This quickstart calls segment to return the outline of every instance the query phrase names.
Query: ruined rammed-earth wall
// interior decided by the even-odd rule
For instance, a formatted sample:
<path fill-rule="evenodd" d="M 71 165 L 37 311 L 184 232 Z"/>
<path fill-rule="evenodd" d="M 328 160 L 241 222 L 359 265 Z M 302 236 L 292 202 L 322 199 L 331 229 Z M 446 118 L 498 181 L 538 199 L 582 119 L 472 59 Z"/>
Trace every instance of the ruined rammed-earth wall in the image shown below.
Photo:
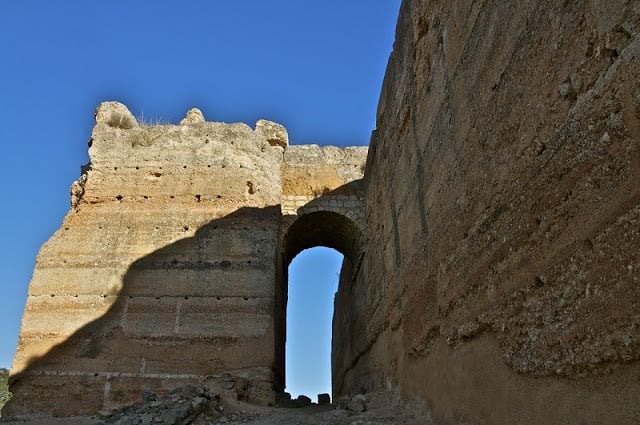
<path fill-rule="evenodd" d="M 140 128 L 120 106 L 99 109 L 90 152 L 91 168 L 73 188 L 72 209 L 61 228 L 41 250 L 31 286 L 11 386 L 14 395 L 6 413 L 84 413 L 135 400 L 143 389 L 159 390 L 192 381 L 257 402 L 272 402 L 274 390 L 282 389 L 286 267 L 296 252 L 313 245 L 331 245 L 346 255 L 335 305 L 332 363 L 334 396 L 384 388 L 425 401 L 438 424 L 637 424 L 640 420 L 640 31 L 640 5 L 632 1 L 473 1 L 405 0 L 402 5 L 394 50 L 390 59 L 363 181 L 363 150 L 287 146 L 283 128 L 262 121 L 255 130 L 241 124 L 205 123 L 194 111 L 182 125 Z"/>
<path fill-rule="evenodd" d="M 341 392 L 394 387 L 426 401 L 439 423 L 524 424 L 636 424 L 640 422 L 640 178 L 640 3 L 633 1 L 461 1 L 411 0 L 403 1 L 394 49 L 387 71 L 365 175 L 367 235 L 366 253 L 362 267 L 367 283 L 352 289 L 356 309 L 348 320 L 356 330 L 348 348 L 356 357 L 339 386 Z"/>
<path fill-rule="evenodd" d="M 180 125 L 140 126 L 124 105 L 109 101 L 98 108 L 89 150 L 90 162 L 81 178 L 72 185 L 71 208 L 61 227 L 41 249 L 30 286 L 17 352 L 11 370 L 12 399 L 3 412 L 7 415 L 43 414 L 66 415 L 91 414 L 138 400 L 143 391 L 164 391 L 188 383 L 206 386 L 210 391 L 261 404 L 274 403 L 276 391 L 284 390 L 284 348 L 287 287 L 286 267 L 299 251 L 318 242 L 306 241 L 304 231 L 290 232 L 299 218 L 323 228 L 314 217 L 334 216 L 354 225 L 353 236 L 359 238 L 362 200 L 362 179 L 367 148 L 319 147 L 315 145 L 289 146 L 285 128 L 274 123 L 259 120 L 255 130 L 246 125 L 206 122 L 198 110 L 190 111 Z"/>

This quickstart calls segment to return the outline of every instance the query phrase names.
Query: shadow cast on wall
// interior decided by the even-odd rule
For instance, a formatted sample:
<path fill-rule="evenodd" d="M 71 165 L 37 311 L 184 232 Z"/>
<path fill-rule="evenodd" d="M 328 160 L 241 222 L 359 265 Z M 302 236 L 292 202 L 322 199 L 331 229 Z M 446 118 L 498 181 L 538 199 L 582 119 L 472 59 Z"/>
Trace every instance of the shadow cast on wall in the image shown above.
<path fill-rule="evenodd" d="M 30 360 L 23 370 L 11 377 L 10 388 L 14 395 L 4 410 L 5 415 L 50 414 L 62 416 L 93 413 L 137 400 L 144 390 L 163 391 L 185 383 L 197 383 L 215 391 L 229 391 L 238 398 L 267 403 L 272 396 L 274 352 L 274 328 L 273 324 L 275 272 L 280 215 L 280 206 L 262 208 L 243 208 L 203 225 L 191 236 L 161 248 L 132 263 L 127 269 L 120 292 L 107 302 L 113 302 L 105 315 L 85 325 L 44 355 Z M 111 298 L 105 295 L 60 300 L 61 308 L 73 308 L 72 304 L 92 302 L 96 297 Z"/>

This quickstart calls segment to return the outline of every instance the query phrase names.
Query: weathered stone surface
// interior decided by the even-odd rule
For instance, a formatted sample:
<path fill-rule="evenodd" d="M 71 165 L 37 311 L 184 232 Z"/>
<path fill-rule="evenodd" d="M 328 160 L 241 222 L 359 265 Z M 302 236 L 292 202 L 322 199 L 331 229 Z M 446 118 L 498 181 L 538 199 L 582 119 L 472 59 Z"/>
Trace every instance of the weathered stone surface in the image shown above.
<path fill-rule="evenodd" d="M 415 0 L 403 2 L 394 49 L 385 79 L 366 170 L 366 251 L 361 268 L 367 277 L 337 294 L 334 324 L 334 393 L 351 394 L 371 388 L 401 388 L 407 395 L 424 397 L 441 423 L 536 423 L 633 424 L 640 415 L 636 400 L 640 398 L 640 231 L 640 85 L 640 9 L 634 1 L 553 2 L 539 1 L 482 3 Z"/>
<path fill-rule="evenodd" d="M 273 146 L 279 146 L 284 148 L 288 146 L 289 142 L 288 133 L 285 127 L 280 124 L 266 120 L 262 119 L 256 122 L 255 131 L 261 136 L 265 139 Z"/>
<path fill-rule="evenodd" d="M 333 392 L 337 405 L 359 410 L 366 401 L 352 395 L 382 389 L 425 401 L 436 424 L 637 424 L 640 413 L 640 92 L 640 6 L 629 0 L 570 2 L 535 0 L 496 2 L 449 2 L 438 0 L 404 0 L 395 45 L 387 72 L 364 176 L 365 149 L 286 145 L 286 133 L 277 125 L 261 121 L 254 130 L 246 125 L 197 122 L 192 125 L 140 127 L 121 104 L 109 103 L 99 107 L 90 150 L 91 164 L 72 188 L 72 208 L 59 231 L 42 247 L 30 288 L 18 353 L 13 365 L 9 414 L 36 412 L 67 415 L 123 405 L 146 391 L 167 391 L 188 382 L 238 399 L 270 403 L 284 388 L 284 350 L 288 263 L 303 249 L 319 245 L 336 248 L 345 255 L 335 302 L 332 345 Z M 77 401 L 72 405 L 56 402 L 51 393 Z M 278 403 L 296 405 L 282 396 Z"/>
<path fill-rule="evenodd" d="M 196 108 L 191 108 L 186 114 L 184 118 L 180 121 L 180 125 L 192 125 L 201 124 L 206 121 L 204 116 L 200 109 Z"/>
<path fill-rule="evenodd" d="M 180 125 L 139 126 L 123 104 L 108 101 L 98 107 L 89 150 L 90 162 L 71 189 L 72 207 L 61 227 L 40 250 L 30 289 L 17 353 L 12 366 L 13 401 L 6 407 L 7 414 L 52 413 L 63 415 L 87 413 L 133 401 L 141 391 L 158 391 L 189 383 L 258 403 L 274 403 L 276 390 L 284 389 L 284 351 L 276 346 L 284 337 L 283 276 L 282 234 L 305 213 L 301 208 L 317 200 L 312 212 L 325 211 L 342 216 L 362 217 L 362 202 L 335 205 L 334 197 L 321 202 L 323 193 L 287 190 L 288 199 L 300 198 L 284 219 L 282 176 L 301 164 L 285 162 L 281 146 L 272 146 L 270 139 L 287 137 L 285 128 L 265 121 L 256 132 L 246 125 L 205 122 L 199 110 L 191 109 Z M 311 164 L 335 176 L 327 186 L 332 191 L 362 177 L 366 148 L 355 160 L 349 149 L 313 148 L 322 159 Z M 68 387 L 64 397 L 78 401 L 62 407 L 46 397 L 46 388 Z M 358 172 L 344 173 L 355 164 Z"/>
<path fill-rule="evenodd" d="M 96 110 L 95 115 L 96 123 L 119 129 L 123 129 L 127 130 L 138 126 L 137 121 L 131 112 L 127 108 L 126 106 L 118 102 L 102 102 Z"/>

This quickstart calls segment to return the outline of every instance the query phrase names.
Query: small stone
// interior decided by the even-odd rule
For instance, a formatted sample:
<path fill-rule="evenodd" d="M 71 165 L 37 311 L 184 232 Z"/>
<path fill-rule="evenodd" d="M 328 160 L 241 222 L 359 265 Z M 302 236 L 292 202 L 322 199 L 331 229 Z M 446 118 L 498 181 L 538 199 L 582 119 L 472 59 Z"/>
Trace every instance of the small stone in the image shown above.
<path fill-rule="evenodd" d="M 287 131 L 285 127 L 280 124 L 266 120 L 262 119 L 256 122 L 255 132 L 257 133 L 266 139 L 270 145 L 275 146 L 280 146 L 284 148 L 288 145 L 289 140 Z"/>
<path fill-rule="evenodd" d="M 349 411 L 358 412 L 364 412 L 366 409 L 366 398 L 363 394 L 359 394 L 355 396 L 348 402 L 347 408 Z"/>
<path fill-rule="evenodd" d="M 563 82 L 565 83 L 560 84 L 558 88 L 559 92 L 560 95 L 565 98 L 570 96 L 574 93 L 572 85 L 568 82 Z"/>
<path fill-rule="evenodd" d="M 343 396 L 336 399 L 334 399 L 334 401 L 333 405 L 335 409 L 347 410 L 348 408 L 349 398 Z"/>
<path fill-rule="evenodd" d="M 200 124 L 205 122 L 205 118 L 202 112 L 197 108 L 192 108 L 187 112 L 185 116 L 180 122 L 180 126 Z"/>
<path fill-rule="evenodd" d="M 156 396 L 153 392 L 147 391 L 143 391 L 142 395 L 142 399 L 145 401 L 154 401 L 158 398 Z"/>
<path fill-rule="evenodd" d="M 126 106 L 118 102 L 103 102 L 97 108 L 94 116 L 97 124 L 105 124 L 111 127 L 122 129 L 131 129 L 139 126 L 136 119 Z"/>
<path fill-rule="evenodd" d="M 311 404 L 311 399 L 308 397 L 304 395 L 299 395 L 296 399 L 296 405 L 300 407 L 302 407 L 307 406 Z"/>
<path fill-rule="evenodd" d="M 319 405 L 323 405 L 330 404 L 331 402 L 331 398 L 329 394 L 327 393 L 322 393 L 317 395 L 318 403 Z"/>
<path fill-rule="evenodd" d="M 76 208 L 80 202 L 84 194 L 86 181 L 87 181 L 87 175 L 83 174 L 78 180 L 73 182 L 70 189 L 70 200 L 72 208 Z"/>

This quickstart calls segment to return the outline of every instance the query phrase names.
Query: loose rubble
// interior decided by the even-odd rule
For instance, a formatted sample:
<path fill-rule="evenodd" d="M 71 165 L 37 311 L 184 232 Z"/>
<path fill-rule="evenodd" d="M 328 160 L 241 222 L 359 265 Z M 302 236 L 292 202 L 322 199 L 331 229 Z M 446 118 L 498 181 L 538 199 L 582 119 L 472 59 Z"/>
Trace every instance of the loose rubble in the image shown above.
<path fill-rule="evenodd" d="M 57 418 L 46 417 L 34 418 L 2 418 L 1 423 L 33 425 L 187 425 L 241 424 L 258 425 L 287 425 L 291 424 L 318 425 L 344 425 L 387 424 L 426 425 L 433 424 L 429 413 L 421 404 L 404 402 L 397 393 L 384 393 L 358 394 L 352 397 L 340 397 L 332 406 L 329 394 L 319 394 L 319 404 L 312 403 L 309 397 L 301 396 L 293 400 L 286 392 L 279 395 L 279 406 L 272 407 L 258 406 L 235 400 L 225 398 L 218 394 L 213 394 L 204 389 L 188 385 L 173 390 L 164 396 L 148 392 L 143 393 L 141 402 L 111 412 L 93 417 Z M 297 404 L 299 399 L 305 400 L 305 406 Z"/>

